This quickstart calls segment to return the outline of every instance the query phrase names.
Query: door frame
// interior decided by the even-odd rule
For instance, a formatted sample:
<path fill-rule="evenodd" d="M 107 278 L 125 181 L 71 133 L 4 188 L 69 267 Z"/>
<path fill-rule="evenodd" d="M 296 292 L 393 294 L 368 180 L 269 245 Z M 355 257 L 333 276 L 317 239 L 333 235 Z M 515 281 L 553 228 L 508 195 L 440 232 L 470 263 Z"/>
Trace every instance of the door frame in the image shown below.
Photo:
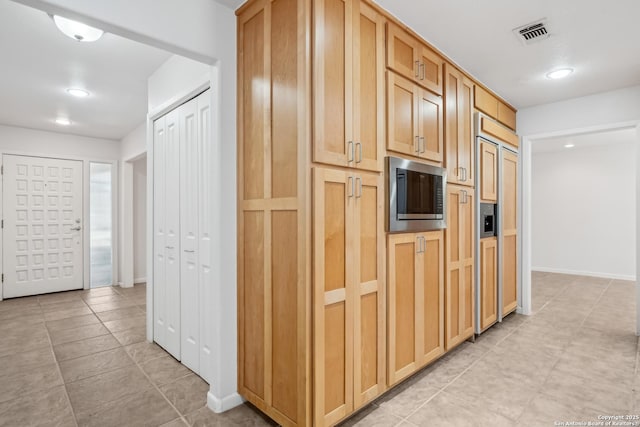
<path fill-rule="evenodd" d="M 89 181 L 90 177 L 89 172 L 89 163 L 96 163 L 111 164 L 112 172 L 112 213 L 113 223 L 112 227 L 113 263 L 112 267 L 113 273 L 113 285 L 117 283 L 118 261 L 117 242 L 118 222 L 117 213 L 119 208 L 118 203 L 119 184 L 117 175 L 118 171 L 118 160 L 103 159 L 69 155 L 69 156 L 48 155 L 44 154 L 9 150 L 9 151 L 0 150 L 0 164 L 3 164 L 3 159 L 4 155 L 46 158 L 64 160 L 81 161 L 82 165 L 83 209 L 82 208 L 83 220 L 83 232 L 82 236 L 83 246 L 83 289 L 87 290 L 90 289 L 90 222 Z M 4 270 L 3 260 L 4 242 L 4 229 L 0 229 L 0 271 Z M 3 192 L 4 174 L 2 174 L 0 180 L 0 217 L 4 217 Z M 0 282 L 0 301 L 2 301 L 4 288 L 2 282 Z"/>
<path fill-rule="evenodd" d="M 638 146 L 636 157 L 636 163 L 637 171 L 640 172 L 640 121 L 624 121 L 584 127 L 571 128 L 555 131 L 521 136 L 521 159 L 519 171 L 520 178 L 519 199 L 520 214 L 518 219 L 522 237 L 520 241 L 522 257 L 520 283 L 518 302 L 518 312 L 527 315 L 532 314 L 531 304 L 532 238 L 532 199 L 531 195 L 532 185 L 532 147 L 536 140 L 542 138 L 563 137 L 578 134 L 584 134 L 632 128 L 636 128 Z M 636 281 L 640 276 L 640 218 L 637 214 L 636 235 Z M 636 210 L 640 213 L 640 173 L 637 173 L 636 182 Z M 636 335 L 640 336 L 640 310 L 636 310 Z M 636 307 L 640 307 L 640 286 L 636 285 Z"/>

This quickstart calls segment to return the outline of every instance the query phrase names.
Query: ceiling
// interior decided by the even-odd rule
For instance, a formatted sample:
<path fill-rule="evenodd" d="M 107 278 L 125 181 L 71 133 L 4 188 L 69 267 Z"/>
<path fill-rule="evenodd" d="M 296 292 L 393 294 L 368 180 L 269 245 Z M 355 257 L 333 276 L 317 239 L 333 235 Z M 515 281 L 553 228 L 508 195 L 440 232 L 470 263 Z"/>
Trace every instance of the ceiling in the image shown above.
<path fill-rule="evenodd" d="M 442 1 L 430 0 L 375 0 L 382 6 L 391 12 L 462 67 L 517 108 L 527 107 L 640 84 L 640 45 L 637 27 L 640 14 L 640 2 L 636 0 L 618 0 L 611 2 L 600 0 L 542 0 L 530 1 L 498 0 L 485 1 L 471 0 Z M 511 30 L 545 17 L 552 37 L 525 47 Z M 576 71 L 564 80 L 550 80 L 545 77 L 547 72 L 564 67 L 572 67 Z"/>
<path fill-rule="evenodd" d="M 566 150 L 573 150 L 590 147 L 607 145 L 608 146 L 622 144 L 637 145 L 637 138 L 635 128 L 629 128 L 617 130 L 577 135 L 573 135 L 564 137 L 537 139 L 532 145 L 532 153 L 544 153 L 561 151 Z M 572 143 L 575 147 L 567 148 L 564 146 Z"/>
<path fill-rule="evenodd" d="M 0 54 L 2 58 L 0 69 L 0 124 L 4 124 L 95 137 L 119 140 L 145 120 L 147 111 L 147 78 L 172 55 L 164 51 L 107 33 L 99 40 L 93 43 L 79 43 L 62 34 L 56 27 L 50 17 L 43 12 L 8 0 L 0 0 Z M 82 87 L 92 93 L 89 97 L 81 99 L 69 96 L 65 90 L 71 87 Z M 70 118 L 72 125 L 63 127 L 53 122 L 60 116 Z"/>

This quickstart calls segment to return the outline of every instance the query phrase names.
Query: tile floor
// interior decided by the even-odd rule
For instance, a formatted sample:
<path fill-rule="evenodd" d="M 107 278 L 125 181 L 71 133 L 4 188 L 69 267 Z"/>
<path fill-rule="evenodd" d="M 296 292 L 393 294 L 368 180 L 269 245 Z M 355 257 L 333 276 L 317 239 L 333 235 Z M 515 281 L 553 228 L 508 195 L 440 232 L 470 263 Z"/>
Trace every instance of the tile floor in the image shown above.
<path fill-rule="evenodd" d="M 535 272 L 532 278 L 533 316 L 511 315 L 477 339 L 475 343 L 466 342 L 440 360 L 392 390 L 343 423 L 342 427 L 363 426 L 553 426 L 555 421 L 596 421 L 598 415 L 640 414 L 640 395 L 635 390 L 640 378 L 637 371 L 638 339 L 635 335 L 635 291 L 633 282 Z M 0 301 L 0 426 L 139 426 L 260 426 L 273 424 L 248 404 L 218 416 L 205 407 L 206 384 L 157 346 L 145 342 L 145 287 L 139 285 L 132 289 L 106 288 Z"/>

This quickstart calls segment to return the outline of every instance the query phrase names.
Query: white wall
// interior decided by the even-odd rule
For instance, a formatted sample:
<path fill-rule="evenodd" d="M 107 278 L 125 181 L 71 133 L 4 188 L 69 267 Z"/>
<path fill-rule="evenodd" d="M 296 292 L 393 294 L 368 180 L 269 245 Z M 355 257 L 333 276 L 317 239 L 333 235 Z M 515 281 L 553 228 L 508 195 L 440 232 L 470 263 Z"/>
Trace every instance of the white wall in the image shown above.
<path fill-rule="evenodd" d="M 121 148 L 120 159 L 124 161 L 130 160 L 138 157 L 145 153 L 146 153 L 146 121 L 144 121 L 126 136 L 121 141 Z"/>
<path fill-rule="evenodd" d="M 614 144 L 582 148 L 578 147 L 555 152 L 535 153 L 532 158 L 532 269 L 537 270 L 635 280 L 635 230 L 636 224 L 635 165 L 635 144 Z"/>
<path fill-rule="evenodd" d="M 523 109 L 519 110 L 517 114 L 517 133 L 523 137 L 575 129 L 584 129 L 612 125 L 610 124 L 632 122 L 640 120 L 640 86 L 626 88 L 567 100 Z"/>
<path fill-rule="evenodd" d="M 147 254 L 146 247 L 147 209 L 146 205 L 147 189 L 147 161 L 146 156 L 133 162 L 133 255 L 134 265 L 133 270 L 135 283 L 146 282 L 146 258 Z"/>
<path fill-rule="evenodd" d="M 117 161 L 120 157 L 120 141 L 87 137 L 10 126 L 0 125 L 0 150 L 5 153 L 30 154 L 52 156 L 63 158 L 85 158 L 94 160 Z"/>
<path fill-rule="evenodd" d="M 211 72 L 211 67 L 201 62 L 196 61 L 177 55 L 171 57 L 150 76 L 148 80 L 148 110 L 152 111 L 162 106 L 173 99 L 176 95 L 197 87 L 203 81 L 209 80 Z"/>

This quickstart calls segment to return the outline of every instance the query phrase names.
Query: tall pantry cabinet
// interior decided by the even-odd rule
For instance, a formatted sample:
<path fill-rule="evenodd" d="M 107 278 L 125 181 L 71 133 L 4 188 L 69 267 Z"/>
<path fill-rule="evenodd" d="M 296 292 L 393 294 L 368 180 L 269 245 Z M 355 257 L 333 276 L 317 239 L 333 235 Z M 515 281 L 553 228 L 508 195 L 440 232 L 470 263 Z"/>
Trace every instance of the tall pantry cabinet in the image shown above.
<path fill-rule="evenodd" d="M 384 130 L 384 26 L 382 16 L 368 3 L 357 0 L 256 0 L 238 10 L 239 82 L 238 173 L 239 213 L 238 281 L 239 291 L 239 393 L 282 425 L 333 425 L 382 393 L 386 386 L 385 373 L 384 189 L 382 177 Z"/>
<path fill-rule="evenodd" d="M 210 140 L 210 92 L 206 91 L 154 121 L 153 162 L 154 185 L 153 194 L 153 298 L 154 340 L 177 359 L 206 380 L 210 382 L 210 370 L 211 345 L 207 340 L 201 317 L 204 288 L 211 283 L 211 207 L 212 177 L 207 165 L 211 155 Z"/>

